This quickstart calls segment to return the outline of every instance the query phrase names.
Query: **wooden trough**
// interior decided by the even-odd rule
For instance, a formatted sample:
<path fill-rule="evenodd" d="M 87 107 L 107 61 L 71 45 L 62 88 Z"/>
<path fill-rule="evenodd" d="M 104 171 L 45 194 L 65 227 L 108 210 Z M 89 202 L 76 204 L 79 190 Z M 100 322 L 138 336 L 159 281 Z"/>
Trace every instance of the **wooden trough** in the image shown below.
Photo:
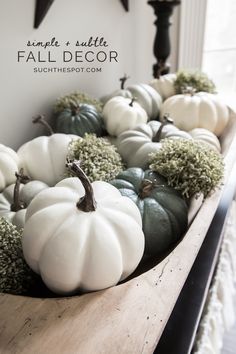
<path fill-rule="evenodd" d="M 205 200 L 184 238 L 172 252 L 158 264 L 145 271 L 124 283 L 106 290 L 83 295 L 65 298 L 34 298 L 4 294 L 0 294 L 0 353 L 29 354 L 71 354 L 80 353 L 85 354 L 100 353 L 104 354 L 123 353 L 133 354 L 144 353 L 153 353 L 196 257 L 218 206 L 224 187 L 223 186 Z M 236 116 L 232 112 L 230 121 L 221 139 L 226 169 L 224 185 L 228 184 L 230 172 L 235 161 L 236 149 Z"/>

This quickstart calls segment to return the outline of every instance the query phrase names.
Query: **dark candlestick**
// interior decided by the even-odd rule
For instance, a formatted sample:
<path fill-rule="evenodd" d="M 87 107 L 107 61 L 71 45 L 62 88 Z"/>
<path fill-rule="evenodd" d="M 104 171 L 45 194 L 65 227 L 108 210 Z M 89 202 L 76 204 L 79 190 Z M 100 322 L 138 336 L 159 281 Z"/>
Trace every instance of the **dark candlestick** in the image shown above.
<path fill-rule="evenodd" d="M 154 43 L 154 54 L 158 62 L 153 65 L 153 74 L 154 78 L 159 78 L 160 76 L 168 73 L 170 69 L 170 65 L 166 61 L 170 54 L 171 48 L 169 32 L 169 26 L 172 24 L 169 20 L 173 12 L 174 6 L 179 5 L 181 0 L 171 1 L 167 1 L 149 0 L 148 4 L 152 6 L 155 14 L 157 18 L 154 23 L 157 29 L 155 38 Z"/>
<path fill-rule="evenodd" d="M 129 11 L 129 0 L 120 0 L 122 4 L 126 11 Z"/>
<path fill-rule="evenodd" d="M 37 0 L 36 3 L 35 17 L 34 22 L 34 28 L 38 28 L 45 17 L 49 9 L 54 1 L 55 0 Z"/>

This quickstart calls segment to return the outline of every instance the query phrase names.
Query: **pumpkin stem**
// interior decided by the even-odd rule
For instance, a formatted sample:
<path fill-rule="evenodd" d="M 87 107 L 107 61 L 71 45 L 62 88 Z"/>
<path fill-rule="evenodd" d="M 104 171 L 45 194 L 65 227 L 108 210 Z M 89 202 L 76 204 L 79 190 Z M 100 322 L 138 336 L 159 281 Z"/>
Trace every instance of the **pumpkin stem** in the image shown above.
<path fill-rule="evenodd" d="M 139 192 L 139 198 L 143 199 L 149 196 L 153 189 L 159 187 L 164 187 L 164 185 L 162 185 L 158 184 L 156 180 L 150 181 L 152 180 L 147 179 L 143 179 L 145 180 L 142 180 Z"/>
<path fill-rule="evenodd" d="M 20 201 L 20 185 L 21 183 L 24 184 L 28 183 L 30 180 L 31 179 L 27 176 L 23 174 L 23 168 L 21 168 L 20 171 L 15 173 L 16 179 L 13 196 L 13 202 L 11 205 L 11 211 L 16 212 L 22 209 L 26 208 L 26 206 L 24 202 Z"/>
<path fill-rule="evenodd" d="M 53 135 L 54 133 L 54 132 L 50 124 L 46 121 L 44 116 L 43 115 L 39 115 L 35 117 L 32 120 L 32 121 L 34 124 L 39 123 L 43 125 L 48 130 L 49 134 L 49 135 Z"/>
<path fill-rule="evenodd" d="M 190 97 L 194 96 L 195 92 L 196 94 L 196 89 L 194 87 L 190 86 L 183 86 L 181 89 L 183 94 L 188 95 L 192 96 Z"/>
<path fill-rule="evenodd" d="M 77 160 L 76 160 L 72 162 L 68 161 L 65 166 L 77 177 L 79 178 L 85 190 L 85 196 L 79 199 L 79 200 L 76 205 L 78 209 L 83 211 L 84 212 L 88 212 L 95 211 L 96 209 L 96 202 L 94 198 L 94 195 L 92 186 L 88 178 L 80 166 L 81 162 Z"/>
<path fill-rule="evenodd" d="M 129 78 L 126 74 L 123 75 L 125 76 L 119 79 L 121 83 L 121 90 L 125 89 L 124 88 L 124 86 L 126 82 Z"/>
<path fill-rule="evenodd" d="M 155 136 L 153 137 L 152 142 L 159 142 L 161 139 L 162 129 L 163 131 L 164 126 L 170 124 L 174 125 L 174 123 L 173 119 L 171 119 L 168 113 L 163 115 L 163 121 L 160 126 Z"/>
<path fill-rule="evenodd" d="M 130 101 L 129 106 L 133 107 L 133 103 L 138 99 L 136 97 L 132 97 L 131 102 Z"/>
<path fill-rule="evenodd" d="M 78 114 L 80 110 L 80 106 L 77 100 L 73 99 L 75 100 L 71 100 L 70 104 L 70 108 L 72 112 L 72 114 L 73 116 Z"/>

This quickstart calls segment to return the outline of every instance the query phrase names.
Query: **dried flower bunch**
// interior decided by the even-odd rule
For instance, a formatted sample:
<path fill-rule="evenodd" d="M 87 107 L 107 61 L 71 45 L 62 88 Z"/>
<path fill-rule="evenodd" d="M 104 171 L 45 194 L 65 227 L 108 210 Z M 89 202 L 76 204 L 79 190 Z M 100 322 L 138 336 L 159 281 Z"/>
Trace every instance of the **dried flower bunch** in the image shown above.
<path fill-rule="evenodd" d="M 191 87 L 192 88 L 197 92 L 203 92 L 214 93 L 216 92 L 216 88 L 214 83 L 213 82 L 206 74 L 199 71 L 190 71 L 182 70 L 177 73 L 176 79 L 174 83 L 174 87 L 176 92 L 176 94 L 183 94 L 187 87 Z"/>
<path fill-rule="evenodd" d="M 1 218 L 0 221 L 0 292 L 9 293 L 17 295 L 26 293 L 30 288 L 36 281 L 36 276 L 31 270 L 26 263 L 23 256 L 22 246 L 21 242 L 22 234 L 22 230 L 20 231 L 14 226 L 3 218 Z"/>
<path fill-rule="evenodd" d="M 92 134 L 85 134 L 84 138 L 73 141 L 70 145 L 68 158 L 71 160 L 81 160 L 81 166 L 91 182 L 98 180 L 103 181 L 109 181 L 115 178 L 124 168 L 124 166 L 120 155 L 117 151 L 116 147 L 110 144 L 108 140 L 104 138 L 99 138 Z"/>
<path fill-rule="evenodd" d="M 192 140 L 180 139 L 173 140 L 171 139 L 165 139 L 162 143 L 162 148 L 157 152 L 150 154 L 150 168 L 167 178 L 168 184 L 181 192 L 184 197 L 189 198 L 202 192 L 205 198 L 210 191 L 214 190 L 220 183 L 223 177 L 224 169 L 223 157 L 218 153 L 209 148 L 207 145 Z"/>
<path fill-rule="evenodd" d="M 70 108 L 73 106 L 83 103 L 95 106 L 96 110 L 100 112 L 102 111 L 102 102 L 96 99 L 92 98 L 86 94 L 77 91 L 70 94 L 64 96 L 57 99 L 55 104 L 54 107 L 54 113 L 58 113 L 62 112 L 65 108 Z"/>

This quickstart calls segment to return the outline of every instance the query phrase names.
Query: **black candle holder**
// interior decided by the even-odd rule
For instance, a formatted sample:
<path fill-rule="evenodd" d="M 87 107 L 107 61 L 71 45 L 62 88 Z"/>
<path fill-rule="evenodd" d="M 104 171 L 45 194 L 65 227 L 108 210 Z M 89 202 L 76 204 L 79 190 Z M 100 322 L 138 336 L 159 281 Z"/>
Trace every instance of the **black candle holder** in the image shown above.
<path fill-rule="evenodd" d="M 167 1 L 149 0 L 148 4 L 152 6 L 155 14 L 157 18 L 154 23 L 157 29 L 155 38 L 154 43 L 154 47 L 153 51 L 157 61 L 153 66 L 153 74 L 154 78 L 158 78 L 162 75 L 169 73 L 170 65 L 166 61 L 170 54 L 171 50 L 171 46 L 169 32 L 169 28 L 171 24 L 170 19 L 173 12 L 174 7 L 180 4 L 180 0 L 172 1 Z"/>

